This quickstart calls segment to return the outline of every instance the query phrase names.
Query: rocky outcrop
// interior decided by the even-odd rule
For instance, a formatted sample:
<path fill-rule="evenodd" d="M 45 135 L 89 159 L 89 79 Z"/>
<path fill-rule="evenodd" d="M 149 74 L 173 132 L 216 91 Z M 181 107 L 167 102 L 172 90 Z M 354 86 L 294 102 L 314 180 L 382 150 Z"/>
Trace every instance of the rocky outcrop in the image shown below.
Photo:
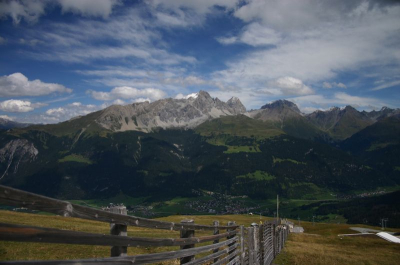
<path fill-rule="evenodd" d="M 0 175 L 0 180 L 9 173 L 10 169 L 13 169 L 13 173 L 17 172 L 21 162 L 29 162 L 35 160 L 39 152 L 32 143 L 25 139 L 15 139 L 7 143 L 0 151 L 0 163 L 5 164 L 6 168 L 4 172 Z"/>
<path fill-rule="evenodd" d="M 295 118 L 303 116 L 295 103 L 285 100 L 278 100 L 271 103 L 269 103 L 261 107 L 261 109 L 248 112 L 246 115 L 253 118 L 265 121 L 277 121 L 282 122 L 288 118 Z"/>
<path fill-rule="evenodd" d="M 201 91 L 194 96 L 184 99 L 173 99 L 171 98 L 159 100 L 152 103 L 147 102 L 139 103 L 123 106 L 112 106 L 103 110 L 101 115 L 95 121 L 103 127 L 115 131 L 125 131 L 132 130 L 148 132 L 157 127 L 165 128 L 193 128 L 202 123 L 208 120 L 222 116 L 235 115 L 245 113 L 246 109 L 238 98 L 231 98 L 228 102 L 224 102 L 216 98 L 212 98 L 206 91 Z"/>

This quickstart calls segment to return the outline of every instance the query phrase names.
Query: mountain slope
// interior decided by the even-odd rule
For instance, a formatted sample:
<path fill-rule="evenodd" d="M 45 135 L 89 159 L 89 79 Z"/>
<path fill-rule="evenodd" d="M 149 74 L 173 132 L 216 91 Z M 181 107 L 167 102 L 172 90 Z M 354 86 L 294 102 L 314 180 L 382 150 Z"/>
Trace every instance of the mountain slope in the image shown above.
<path fill-rule="evenodd" d="M 383 172 L 394 180 L 399 182 L 400 178 L 400 116 L 396 115 L 383 119 L 353 135 L 353 136 L 341 143 L 341 148 L 359 157 L 371 166 L 376 168 Z"/>
<path fill-rule="evenodd" d="M 312 199 L 324 195 L 354 192 L 361 189 L 374 191 L 377 187 L 396 185 L 400 183 L 399 143 L 400 127 L 397 115 L 386 118 L 371 114 L 377 121 L 343 142 L 341 150 L 320 141 L 325 134 L 301 113 L 295 104 L 287 101 L 279 101 L 265 105 L 262 109 L 241 115 L 244 108 L 238 99 L 234 98 L 225 103 L 211 97 L 205 92 L 200 92 L 197 97 L 181 100 L 167 99 L 149 103 L 134 104 L 126 106 L 115 106 L 61 123 L 50 125 L 40 125 L 0 132 L 0 183 L 60 198 L 107 198 L 122 193 L 132 196 L 194 196 L 193 190 L 205 190 L 262 199 L 275 197 L 278 192 L 283 197 Z M 331 124 L 344 126 L 348 124 L 325 116 L 317 126 L 327 129 Z M 355 109 L 348 109 L 349 117 L 358 117 Z"/>
<path fill-rule="evenodd" d="M 309 139 L 322 138 L 324 137 L 322 132 L 302 115 L 296 104 L 286 100 L 279 100 L 272 103 L 262 106 L 261 109 L 248 112 L 246 115 L 254 119 L 271 122 L 278 128 L 288 134 L 300 138 Z"/>
<path fill-rule="evenodd" d="M 30 124 L 15 122 L 7 119 L 1 118 L 0 119 L 0 129 L 6 129 L 19 128 L 23 128 L 29 126 Z"/>
<path fill-rule="evenodd" d="M 126 131 L 131 130 L 149 132 L 155 128 L 192 128 L 210 119 L 225 116 L 240 114 L 245 112 L 245 108 L 238 98 L 232 98 L 226 103 L 221 101 L 217 98 L 213 99 L 206 91 L 200 91 L 195 97 L 191 97 L 187 99 L 173 99 L 171 98 L 159 100 L 152 103 L 145 102 L 122 106 L 115 105 L 105 109 L 96 120 L 99 125 L 107 129 L 114 131 Z"/>
<path fill-rule="evenodd" d="M 384 107 L 379 111 L 374 111 L 368 112 L 364 111 L 360 112 L 350 106 L 346 106 L 345 108 L 334 107 L 326 111 L 316 111 L 310 114 L 306 115 L 306 118 L 318 128 L 329 135 L 333 139 L 336 141 L 340 141 L 348 138 L 370 125 L 386 117 L 394 116 L 400 110 L 395 110 Z"/>

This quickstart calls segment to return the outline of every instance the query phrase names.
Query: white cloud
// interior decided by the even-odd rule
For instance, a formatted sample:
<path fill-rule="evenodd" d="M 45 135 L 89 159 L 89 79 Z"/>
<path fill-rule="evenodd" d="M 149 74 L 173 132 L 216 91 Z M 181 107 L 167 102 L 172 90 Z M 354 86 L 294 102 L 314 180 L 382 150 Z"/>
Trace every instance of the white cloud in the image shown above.
<path fill-rule="evenodd" d="M 126 102 L 120 99 L 117 99 L 113 101 L 112 104 L 115 105 L 125 105 L 126 103 Z"/>
<path fill-rule="evenodd" d="M 298 79 L 291 77 L 282 77 L 270 82 L 269 83 L 270 86 L 278 88 L 284 95 L 302 95 L 313 94 L 314 92 L 311 88 L 307 86 L 299 79 Z"/>
<path fill-rule="evenodd" d="M 0 36 L 0 45 L 2 45 L 6 43 L 7 41 L 8 40 Z"/>
<path fill-rule="evenodd" d="M 53 116 L 56 115 L 63 114 L 65 111 L 65 109 L 60 107 L 58 108 L 48 109 L 45 113 L 48 115 L 52 116 L 53 114 Z"/>
<path fill-rule="evenodd" d="M 20 73 L 16 73 L 9 75 L 0 77 L 0 96 L 6 97 L 7 96 L 34 96 L 47 95 L 56 92 L 65 93 L 70 93 L 72 90 L 62 85 L 53 83 L 45 83 L 39 80 L 29 81 L 27 77 Z"/>
<path fill-rule="evenodd" d="M 149 98 L 137 98 L 133 100 L 132 103 L 147 102 L 145 101 L 150 102 L 151 102 L 153 101 Z"/>
<path fill-rule="evenodd" d="M 323 88 L 330 89 L 334 87 L 342 88 L 346 88 L 348 87 L 344 84 L 340 82 L 339 83 L 335 82 L 330 83 L 328 82 L 323 82 Z"/>
<path fill-rule="evenodd" d="M 329 89 L 332 88 L 332 84 L 328 82 L 324 82 L 323 84 L 323 88 Z"/>
<path fill-rule="evenodd" d="M 118 4 L 118 0 L 59 0 L 60 6 L 61 4 L 62 13 L 70 12 L 75 14 L 79 14 L 83 16 L 87 16 L 100 17 L 107 18 L 112 12 L 113 7 Z"/>
<path fill-rule="evenodd" d="M 38 0 L 14 0 L 10 1 L 0 1 L 0 18 L 10 16 L 12 19 L 14 24 L 19 24 L 22 18 L 29 23 L 36 23 L 39 17 L 45 14 L 45 8 L 48 1 Z"/>
<path fill-rule="evenodd" d="M 185 56 L 170 52 L 165 48 L 169 45 L 163 42 L 161 35 L 154 27 L 149 19 L 143 18 L 141 13 L 135 9 L 129 9 L 125 14 L 106 21 L 102 20 L 80 20 L 76 23 L 66 24 L 53 24 L 44 30 L 40 29 L 29 33 L 39 39 L 48 49 L 40 51 L 27 51 L 24 53 L 38 60 L 63 61 L 74 63 L 82 63 L 86 64 L 90 61 L 94 61 L 114 59 L 122 59 L 126 62 L 132 62 L 136 65 L 142 64 L 149 65 L 174 65 L 184 63 L 193 64 L 198 61 L 192 56 Z M 111 45 L 110 40 L 113 40 Z"/>
<path fill-rule="evenodd" d="M 245 3 L 235 10 L 234 15 L 246 22 L 259 21 L 276 29 L 287 32 L 295 30 L 300 30 L 312 28 L 316 28 L 323 23 L 328 23 L 340 20 L 344 20 L 350 17 L 361 17 L 367 12 L 375 7 L 374 1 L 362 0 L 349 1 L 345 0 L 328 1 L 312 0 L 297 1 L 287 0 L 252 0 Z"/>
<path fill-rule="evenodd" d="M 36 46 L 37 44 L 41 43 L 41 41 L 37 39 L 29 39 L 29 40 L 21 38 L 19 41 L 19 44 L 32 46 Z"/>
<path fill-rule="evenodd" d="M 29 23 L 34 23 L 38 21 L 38 19 L 46 13 L 45 9 L 49 6 L 59 5 L 61 7 L 62 13 L 66 13 L 70 12 L 84 16 L 100 17 L 107 18 L 111 14 L 113 7 L 119 3 L 119 0 L 60 0 L 56 1 L 46 0 L 9 0 L 9 1 L 0 1 L 0 18 L 6 17 L 8 16 L 12 18 L 14 24 L 19 24 L 22 19 Z"/>
<path fill-rule="evenodd" d="M 202 85 L 210 83 L 208 81 L 198 77 L 190 75 L 190 76 L 174 78 L 166 78 L 161 80 L 162 83 L 169 84 L 178 84 L 184 87 L 189 86 L 198 85 Z"/>
<path fill-rule="evenodd" d="M 234 36 L 232 37 L 219 37 L 215 39 L 222 44 L 227 45 L 233 44 L 238 42 L 238 38 Z"/>
<path fill-rule="evenodd" d="M 3 119 L 12 121 L 16 118 L 12 117 L 8 116 L 9 115 L 0 115 L 0 118 Z"/>
<path fill-rule="evenodd" d="M 258 23 L 252 23 L 246 27 L 240 38 L 242 42 L 253 46 L 257 46 L 272 45 L 279 43 L 281 40 L 281 38 L 278 33 L 274 30 L 270 28 L 264 26 Z"/>
<path fill-rule="evenodd" d="M 222 44 L 227 45 L 237 43 L 244 43 L 256 47 L 270 45 L 276 45 L 281 41 L 281 37 L 279 33 L 272 29 L 257 22 L 255 22 L 245 26 L 243 30 L 238 36 L 228 37 L 221 37 L 216 39 Z"/>
<path fill-rule="evenodd" d="M 330 2 L 317 2 L 311 1 L 252 1 L 242 6 L 235 14 L 244 21 L 252 23 L 256 20 L 261 25 L 276 31 L 284 37 L 276 43 L 276 47 L 260 47 L 228 61 L 226 69 L 214 72 L 213 79 L 225 86 L 235 86 L 241 88 L 250 88 L 254 91 L 265 88 L 265 84 L 284 76 L 289 76 L 297 78 L 309 84 L 316 84 L 324 80 L 337 78 L 338 73 L 356 71 L 366 67 L 380 68 L 391 65 L 398 70 L 400 66 L 400 60 L 393 54 L 400 54 L 398 33 L 400 29 L 398 18 L 400 14 L 400 5 L 395 5 L 386 9 L 370 6 L 360 5 L 361 2 L 351 1 L 349 8 L 346 3 L 341 1 L 337 8 Z M 360 7 L 360 14 L 348 13 L 347 8 L 352 10 L 356 7 Z M 219 39 L 225 42 L 240 41 L 240 33 L 237 39 Z M 345 88 L 344 83 L 337 83 L 337 88 Z M 328 19 L 323 18 L 327 13 Z M 316 19 L 320 23 L 314 23 Z M 342 8 L 343 14 L 339 12 Z M 332 11 L 328 8 L 332 6 Z"/>
<path fill-rule="evenodd" d="M 195 11 L 198 13 L 203 14 L 211 12 L 213 8 L 217 7 L 223 7 L 229 10 L 234 9 L 239 2 L 239 0 L 206 0 L 198 1 L 176 0 L 150 0 L 149 3 L 156 7 L 159 7 L 170 10 L 186 9 L 190 9 Z"/>
<path fill-rule="evenodd" d="M 332 97 L 326 97 L 322 95 L 309 95 L 297 97 L 287 99 L 294 102 L 299 106 L 300 110 L 306 113 L 312 112 L 317 109 L 328 109 L 333 106 L 339 106 L 341 107 L 349 105 L 359 109 L 369 110 L 378 109 L 383 106 L 391 105 L 383 102 L 375 98 L 354 96 L 348 94 L 343 92 L 334 93 Z"/>
<path fill-rule="evenodd" d="M 33 116 L 32 119 L 36 122 L 53 123 L 60 122 L 71 119 L 71 118 L 79 116 L 86 115 L 92 112 L 100 110 L 101 106 L 90 104 L 86 105 L 79 102 L 75 102 L 61 107 L 48 109 L 44 114 L 37 116 Z"/>
<path fill-rule="evenodd" d="M 387 88 L 396 86 L 400 85 L 400 80 L 398 80 L 396 81 L 388 82 L 381 85 L 375 87 L 370 90 L 374 91 L 381 90 Z"/>
<path fill-rule="evenodd" d="M 98 100 L 102 100 L 106 101 L 120 99 L 135 99 L 143 97 L 147 97 L 153 100 L 157 100 L 162 98 L 166 96 L 165 92 L 159 89 L 150 88 L 140 89 L 135 88 L 126 86 L 118 87 L 113 88 L 110 92 L 100 92 L 91 90 L 87 92 L 94 98 Z"/>
<path fill-rule="evenodd" d="M 10 99 L 12 100 L 8 100 L 0 102 L 0 110 L 7 112 L 28 112 L 34 110 L 34 107 L 33 107 L 31 102 L 27 101 L 17 100 Z"/>
<path fill-rule="evenodd" d="M 186 99 L 193 98 L 197 98 L 198 94 L 199 93 L 193 93 L 186 95 L 185 95 L 181 93 L 180 93 L 176 95 L 175 98 L 176 99 Z"/>
<path fill-rule="evenodd" d="M 378 100 L 375 98 L 370 98 L 354 96 L 348 94 L 343 92 L 339 92 L 334 94 L 334 98 L 340 102 L 342 103 L 340 104 L 350 105 L 356 107 L 361 107 L 370 106 L 375 104 L 379 104 L 379 100 Z"/>

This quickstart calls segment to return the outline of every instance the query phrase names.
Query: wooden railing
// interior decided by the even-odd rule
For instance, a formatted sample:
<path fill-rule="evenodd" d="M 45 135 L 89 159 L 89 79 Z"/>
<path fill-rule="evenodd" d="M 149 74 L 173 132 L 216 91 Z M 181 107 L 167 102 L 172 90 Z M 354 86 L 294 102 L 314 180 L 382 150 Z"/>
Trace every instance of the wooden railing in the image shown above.
<path fill-rule="evenodd" d="M 46 197 L 0 185 L 0 204 L 20 207 L 57 214 L 67 217 L 74 217 L 111 223 L 110 235 L 71 231 L 39 227 L 0 223 L 0 240 L 7 241 L 53 243 L 88 245 L 111 246 L 111 258 L 104 258 L 56 261 L 0 261 L 0 264 L 100 264 L 145 264 L 159 262 L 174 259 L 180 259 L 180 264 L 271 264 L 264 262 L 263 254 L 268 247 L 263 241 L 261 232 L 254 231 L 265 231 L 263 227 L 270 223 L 262 224 L 260 228 L 256 227 L 245 228 L 237 225 L 232 221 L 225 226 L 221 225 L 216 221 L 211 226 L 195 224 L 192 220 L 184 220 L 180 223 L 168 222 L 142 218 L 108 211 L 96 209 Z M 127 236 L 127 225 L 147 228 L 180 231 L 180 238 L 155 238 L 133 237 Z M 153 247 L 168 246 L 180 246 L 179 250 L 158 253 L 127 256 L 127 248 L 139 246 Z M 196 237 L 195 231 L 209 231 L 210 235 Z M 273 246 L 274 250 L 272 257 L 275 257 L 283 245 Z M 271 229 L 277 231 L 284 226 L 275 223 Z M 272 238 L 281 237 L 281 235 L 271 232 Z M 196 244 L 208 242 L 211 244 L 196 247 Z M 201 253 L 201 257 L 195 257 Z M 269 238 L 266 242 L 270 242 Z"/>

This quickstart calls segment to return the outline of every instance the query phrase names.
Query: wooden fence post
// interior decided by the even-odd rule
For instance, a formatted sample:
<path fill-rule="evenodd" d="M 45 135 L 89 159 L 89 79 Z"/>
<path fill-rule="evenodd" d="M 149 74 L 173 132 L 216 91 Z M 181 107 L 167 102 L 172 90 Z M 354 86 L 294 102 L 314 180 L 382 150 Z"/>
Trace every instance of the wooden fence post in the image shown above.
<path fill-rule="evenodd" d="M 262 223 L 260 223 L 259 228 L 259 240 L 258 238 L 259 244 L 258 248 L 259 250 L 259 264 L 264 264 L 264 235 L 264 224 Z"/>
<path fill-rule="evenodd" d="M 260 248 L 259 235 L 259 228 L 257 224 L 255 223 L 252 224 L 253 230 L 252 239 L 251 239 L 253 242 L 253 256 L 254 254 L 253 260 L 253 264 L 259 264 L 259 252 Z"/>
<path fill-rule="evenodd" d="M 127 236 L 127 225 L 116 224 L 114 223 L 110 223 L 110 234 L 112 235 Z M 126 256 L 127 256 L 127 246 L 115 246 L 111 247 L 111 257 Z M 125 215 L 127 215 L 127 211 L 125 206 L 121 205 L 122 206 L 111 206 L 109 209 L 110 212 Z"/>
<path fill-rule="evenodd" d="M 248 240 L 249 258 L 249 264 L 255 264 L 254 257 L 254 227 L 249 227 L 248 230 Z"/>
<path fill-rule="evenodd" d="M 228 224 L 228 226 L 233 226 L 237 223 L 233 221 L 229 221 Z M 235 242 L 234 242 L 230 244 L 229 243 L 228 248 L 229 248 L 235 244 Z M 228 240 L 236 236 L 232 235 L 232 236 L 228 236 L 227 238 Z M 232 251 L 229 251 L 228 255 L 232 254 L 235 250 L 230 250 Z M 236 229 L 232 228 L 233 229 L 228 228 L 227 230 L 228 232 Z M 236 257 L 233 257 L 228 260 L 230 261 L 232 260 Z"/>
<path fill-rule="evenodd" d="M 276 225 L 274 224 L 272 225 L 273 233 L 272 231 L 273 235 L 273 259 L 275 259 L 276 255 Z"/>
<path fill-rule="evenodd" d="M 213 226 L 215 227 L 214 230 L 213 235 L 215 235 L 219 234 L 219 230 L 218 225 L 219 227 L 219 221 L 213 221 Z M 217 239 L 213 241 L 213 244 L 215 244 L 219 243 L 219 239 Z M 213 250 L 213 253 L 215 253 L 219 251 L 219 248 L 217 248 Z M 214 263 L 218 261 L 219 258 L 218 257 L 214 259 Z"/>
<path fill-rule="evenodd" d="M 240 227 L 240 264 L 243 265 L 244 265 L 245 254 L 244 243 L 244 227 L 242 224 Z"/>
<path fill-rule="evenodd" d="M 190 238 L 195 236 L 195 230 L 183 229 L 180 232 L 180 237 L 183 238 Z M 184 264 L 194 260 L 195 258 L 195 256 L 193 254 L 192 256 L 188 256 L 186 257 L 180 258 L 180 264 Z M 185 249 L 194 248 L 195 246 L 195 244 L 191 244 L 189 245 L 185 245 L 180 247 L 181 249 Z M 194 224 L 194 220 L 182 220 L 181 223 L 190 224 Z"/>

